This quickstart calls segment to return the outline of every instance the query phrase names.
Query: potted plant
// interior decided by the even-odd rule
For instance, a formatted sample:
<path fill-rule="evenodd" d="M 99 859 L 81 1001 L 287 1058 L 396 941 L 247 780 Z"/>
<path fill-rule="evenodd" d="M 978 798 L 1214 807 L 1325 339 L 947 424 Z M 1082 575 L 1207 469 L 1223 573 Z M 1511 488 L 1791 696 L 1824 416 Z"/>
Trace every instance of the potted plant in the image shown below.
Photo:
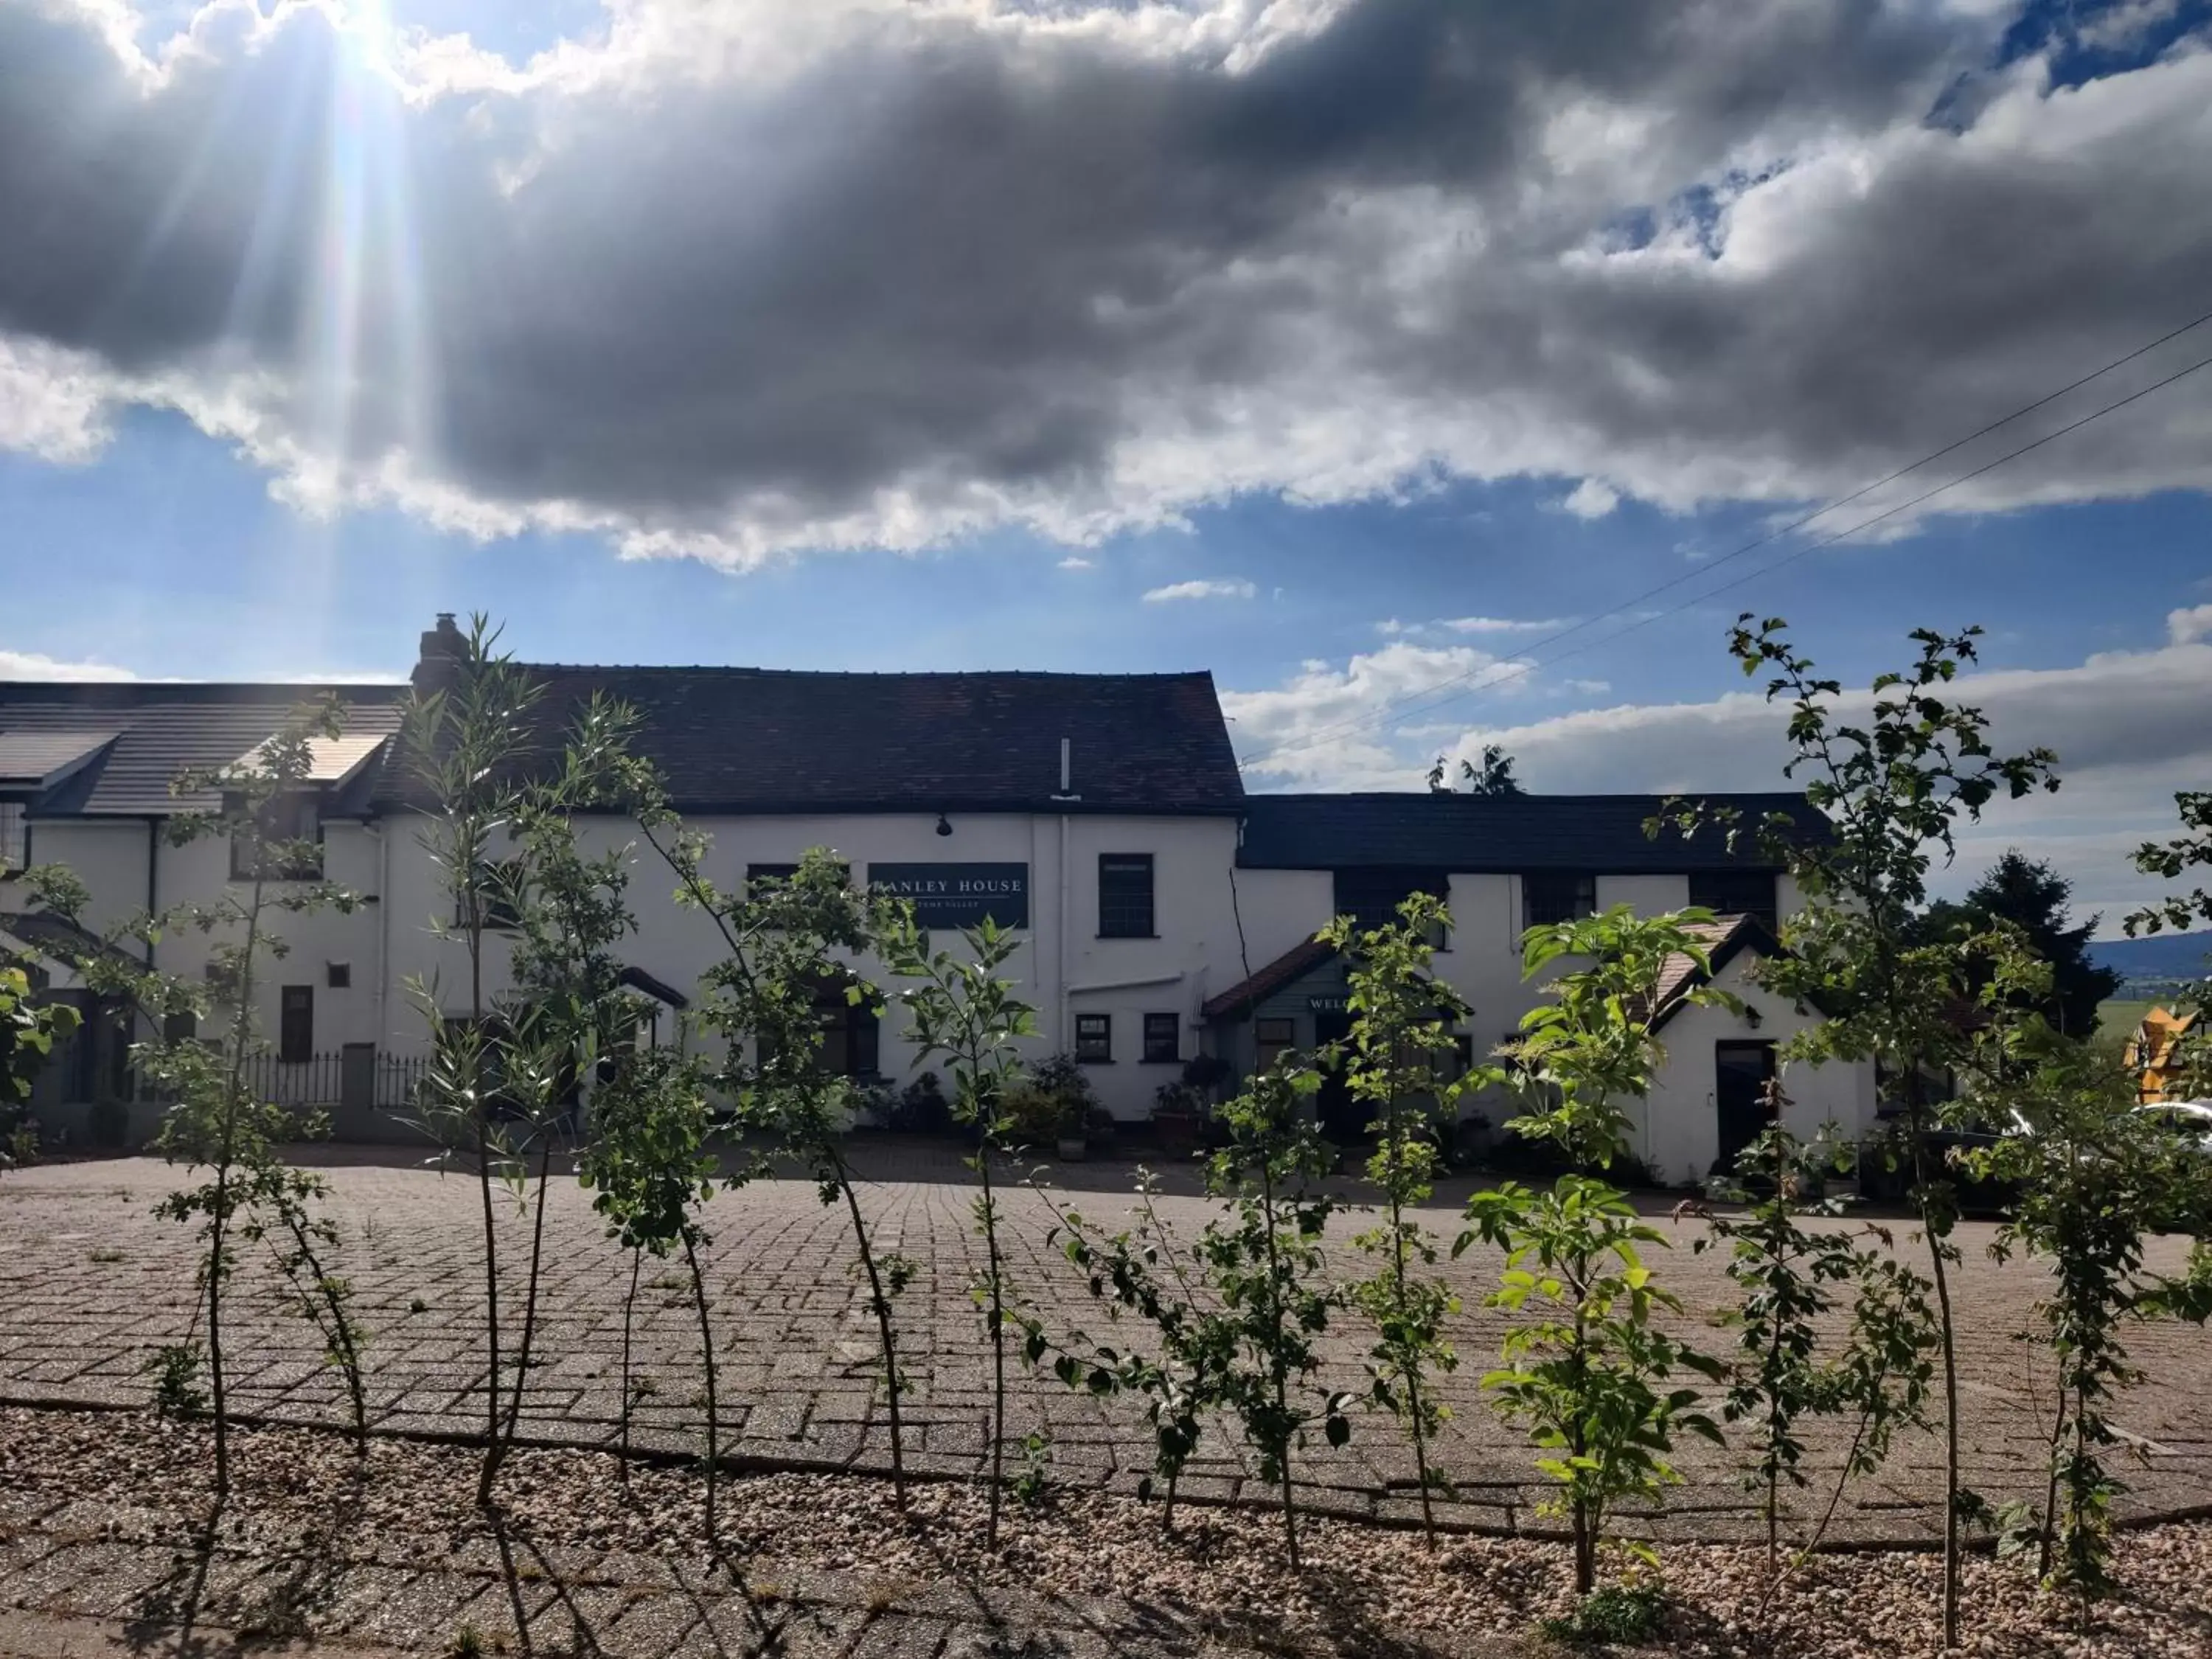
<path fill-rule="evenodd" d="M 1179 1081 L 1161 1085 L 1156 1093 L 1152 1118 L 1153 1131 L 1164 1150 L 1175 1157 L 1188 1157 L 1198 1149 L 1203 1103 L 1196 1090 Z"/>
<path fill-rule="evenodd" d="M 1087 1076 L 1071 1055 L 1054 1054 L 1037 1063 L 1012 1085 L 1006 1109 L 1014 1122 L 1017 1139 L 1030 1145 L 1052 1144 L 1062 1161 L 1082 1161 L 1087 1158 L 1095 1117 L 1104 1117 Z"/>

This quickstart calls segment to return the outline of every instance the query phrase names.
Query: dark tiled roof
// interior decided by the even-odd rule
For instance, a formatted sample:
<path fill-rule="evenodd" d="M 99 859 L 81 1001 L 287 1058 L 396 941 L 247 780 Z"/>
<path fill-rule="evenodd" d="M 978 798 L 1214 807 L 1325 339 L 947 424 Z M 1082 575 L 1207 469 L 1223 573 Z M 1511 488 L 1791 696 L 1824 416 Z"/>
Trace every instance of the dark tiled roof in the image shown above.
<path fill-rule="evenodd" d="M 1337 956 L 1337 947 L 1316 939 L 1304 941 L 1205 1003 L 1200 1012 L 1207 1021 L 1243 1012 Z"/>
<path fill-rule="evenodd" d="M 1029 672 L 859 673 L 710 667 L 590 667 L 532 665 L 528 670 L 545 688 L 538 741 L 550 754 L 575 713 L 597 693 L 631 706 L 641 718 L 636 749 L 659 767 L 678 808 L 689 811 L 1004 811 L 1233 813 L 1244 804 L 1240 777 L 1210 674 L 1127 675 Z M 1061 738 L 1071 740 L 1073 801 L 1058 801 Z M 412 793 L 403 766 L 391 767 L 383 800 L 398 805 Z"/>
<path fill-rule="evenodd" d="M 210 799 L 179 800 L 170 793 L 171 781 L 182 770 L 230 763 L 276 732 L 296 706 L 331 693 L 346 705 L 349 732 L 388 734 L 398 730 L 403 685 L 17 683 L 0 683 L 0 733 L 21 742 L 27 753 L 40 736 L 112 730 L 116 735 L 98 757 L 61 780 L 30 805 L 31 816 L 167 814 L 184 807 L 211 805 Z"/>
<path fill-rule="evenodd" d="M 1719 830 L 1706 830 L 1687 842 L 1672 830 L 1648 840 L 1642 827 L 1668 798 L 1656 795 L 1539 795 L 1489 797 L 1425 793 L 1253 795 L 1248 799 L 1241 865 L 1256 868 L 1337 869 L 1365 866 L 1412 867 L 1463 872 L 1570 870 L 1609 874 L 1668 873 L 1711 869 L 1770 867 L 1748 833 L 1731 856 Z M 1800 794 L 1759 793 L 1692 797 L 1737 808 L 1749 829 L 1771 812 L 1787 812 L 1808 835 L 1826 834 L 1826 821 Z"/>

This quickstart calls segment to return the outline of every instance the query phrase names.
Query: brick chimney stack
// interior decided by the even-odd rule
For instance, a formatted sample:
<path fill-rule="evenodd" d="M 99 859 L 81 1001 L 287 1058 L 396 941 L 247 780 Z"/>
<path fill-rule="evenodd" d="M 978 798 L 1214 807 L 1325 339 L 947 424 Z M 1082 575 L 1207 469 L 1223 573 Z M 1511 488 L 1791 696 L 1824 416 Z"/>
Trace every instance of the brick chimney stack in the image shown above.
<path fill-rule="evenodd" d="M 467 639 L 457 626 L 454 613 L 438 613 L 434 628 L 420 635 L 417 663 L 410 678 L 416 693 L 425 696 L 453 683 L 455 665 L 466 656 Z"/>

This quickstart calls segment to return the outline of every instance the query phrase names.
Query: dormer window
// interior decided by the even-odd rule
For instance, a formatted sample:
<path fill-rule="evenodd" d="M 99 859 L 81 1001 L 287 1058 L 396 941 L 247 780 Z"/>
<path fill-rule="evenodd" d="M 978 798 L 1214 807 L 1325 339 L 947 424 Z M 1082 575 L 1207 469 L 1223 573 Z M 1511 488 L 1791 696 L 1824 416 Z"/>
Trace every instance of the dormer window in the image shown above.
<path fill-rule="evenodd" d="M 1770 870 L 1723 870 L 1691 872 L 1688 883 L 1690 904 L 1723 915 L 1743 914 L 1753 916 L 1772 933 L 1777 927 L 1778 917 L 1777 873 Z"/>
<path fill-rule="evenodd" d="M 0 876 L 20 870 L 28 864 L 28 836 L 23 805 L 18 801 L 0 797 Z"/>
<path fill-rule="evenodd" d="M 263 879 L 281 881 L 319 880 L 323 873 L 321 803 L 319 791 L 295 791 L 278 794 L 264 802 L 255 815 L 258 835 L 234 833 L 231 838 L 231 878 L 235 880 L 253 880 L 257 846 L 263 852 L 262 869 L 258 872 Z M 244 803 L 240 797 L 226 799 L 226 813 L 243 813 Z"/>

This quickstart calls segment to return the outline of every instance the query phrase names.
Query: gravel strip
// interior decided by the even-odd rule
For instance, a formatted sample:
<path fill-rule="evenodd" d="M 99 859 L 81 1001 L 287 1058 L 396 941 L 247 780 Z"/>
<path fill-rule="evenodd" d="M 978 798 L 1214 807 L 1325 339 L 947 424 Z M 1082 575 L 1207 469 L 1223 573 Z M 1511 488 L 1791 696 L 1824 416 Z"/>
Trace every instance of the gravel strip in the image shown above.
<path fill-rule="evenodd" d="M 1244 1649 L 1314 1654 L 1498 1654 L 1571 1603 L 1567 1551 L 1547 1540 L 1450 1536 L 1431 1554 L 1416 1533 L 1316 1519 L 1301 1528 L 1306 1570 L 1294 1575 L 1283 1562 L 1279 1520 L 1257 1510 L 1186 1507 L 1174 1539 L 1162 1534 L 1159 1507 L 1091 1491 L 1058 1493 L 1036 1510 L 1009 1502 L 1001 1551 L 981 1549 L 986 1495 L 969 1484 L 917 1485 L 908 1517 L 897 1516 L 888 1481 L 858 1476 L 783 1474 L 725 1479 L 721 1526 L 756 1590 L 783 1600 L 973 1620 L 987 1607 L 1012 1624 L 1067 1622 L 1072 1607 L 1180 1634 L 1163 1652 Z M 476 1459 L 467 1449 L 391 1439 L 374 1441 L 364 1480 L 343 1437 L 313 1431 L 267 1427 L 234 1434 L 235 1493 L 217 1535 L 223 1551 L 278 1565 L 310 1553 L 356 1571 L 496 1571 L 501 1551 L 473 1504 Z M 0 1407 L 0 1600 L 30 1603 L 8 1547 L 40 1539 L 181 1547 L 204 1521 L 211 1457 L 209 1429 L 127 1412 L 54 1411 Z M 1668 1654 L 1813 1659 L 1936 1653 L 1937 1559 L 1906 1552 L 1825 1555 L 1808 1565 L 1760 1618 L 1764 1553 L 1740 1547 L 1680 1544 L 1664 1551 Z M 531 1582 L 559 1581 L 574 1595 L 712 1579 L 712 1564 L 698 1544 L 704 1486 L 685 1468 L 634 1467 L 626 1485 L 612 1456 L 585 1451 L 518 1449 L 501 1476 L 503 1510 Z M 2130 1531 L 2120 1538 L 2121 1596 L 2099 1607 L 2093 1634 L 2077 1634 L 2077 1610 L 2036 1590 L 2020 1565 L 1976 1556 L 1966 1571 L 1967 1653 L 1994 1656 L 2202 1656 L 2212 1651 L 2212 1523 L 2187 1522 Z M 451 1632 L 411 1632 L 407 1645 L 434 1649 Z"/>

